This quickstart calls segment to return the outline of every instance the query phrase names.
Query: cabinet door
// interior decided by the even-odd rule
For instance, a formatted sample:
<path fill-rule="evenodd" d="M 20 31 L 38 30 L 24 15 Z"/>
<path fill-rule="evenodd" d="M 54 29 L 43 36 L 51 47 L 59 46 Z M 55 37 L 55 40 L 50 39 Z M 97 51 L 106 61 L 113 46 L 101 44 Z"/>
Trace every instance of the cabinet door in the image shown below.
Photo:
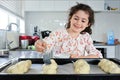
<path fill-rule="evenodd" d="M 115 47 L 116 46 L 107 46 L 107 58 L 115 58 L 115 51 L 116 53 L 115 49 L 116 50 Z"/>
<path fill-rule="evenodd" d="M 2 7 L 8 11 L 12 12 L 13 14 L 18 15 L 21 17 L 23 17 L 22 10 L 22 1 L 21 0 L 15 1 L 17 0 L 0 0 L 0 6 L 4 6 Z"/>
<path fill-rule="evenodd" d="M 70 8 L 71 7 L 77 4 L 77 2 L 80 3 L 86 4 L 86 0 L 71 0 L 69 3 Z"/>
<path fill-rule="evenodd" d="M 98 11 L 103 11 L 104 9 L 104 0 L 95 0 L 97 1 L 89 0 L 68 0 L 70 1 L 66 0 L 65 1 L 63 0 L 34 0 L 36 1 L 29 0 L 25 0 L 25 11 L 67 11 L 73 6 L 77 4 L 77 2 L 80 3 L 87 4 L 93 8 L 93 10 Z"/>
<path fill-rule="evenodd" d="M 45 0 L 47 1 L 41 0 L 39 3 L 39 11 L 54 11 L 54 1 L 52 0 Z"/>
<path fill-rule="evenodd" d="M 87 0 L 86 4 L 87 3 L 94 11 L 104 11 L 104 0 L 94 0 L 96 1 L 91 0 Z"/>
<path fill-rule="evenodd" d="M 43 1 L 45 0 L 33 0 L 35 1 L 29 0 L 25 0 L 25 11 L 53 11 L 54 9 L 54 1 L 52 0 L 51 1 L 47 0 Z"/>
<path fill-rule="evenodd" d="M 57 11 L 68 11 L 69 9 L 69 1 L 62 1 L 58 0 L 60 1 L 54 1 L 54 10 Z"/>
<path fill-rule="evenodd" d="M 120 59 L 120 45 L 116 45 L 116 49 L 115 58 Z"/>
<path fill-rule="evenodd" d="M 107 46 L 94 46 L 97 48 L 105 48 L 106 50 L 106 58 L 115 58 L 116 50 L 116 46 L 109 46 L 105 45 Z"/>
<path fill-rule="evenodd" d="M 70 6 L 76 5 L 76 1 L 77 2 L 89 5 L 94 11 L 103 11 L 104 9 L 104 0 L 73 0 L 75 1 L 70 1 Z"/>
<path fill-rule="evenodd" d="M 25 0 L 24 3 L 24 7 L 25 11 L 39 11 L 40 2 L 38 0 L 34 1 L 30 0 Z"/>

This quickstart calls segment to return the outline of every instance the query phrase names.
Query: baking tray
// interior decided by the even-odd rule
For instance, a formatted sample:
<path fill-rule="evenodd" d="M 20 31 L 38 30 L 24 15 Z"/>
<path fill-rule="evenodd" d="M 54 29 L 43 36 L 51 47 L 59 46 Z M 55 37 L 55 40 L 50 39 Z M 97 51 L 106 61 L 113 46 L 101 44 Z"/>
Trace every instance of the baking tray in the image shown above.
<path fill-rule="evenodd" d="M 0 58 L 0 72 L 9 65 L 11 64 L 11 60 L 10 60 L 7 58 Z"/>
<path fill-rule="evenodd" d="M 69 71 L 70 65 L 71 67 L 73 63 L 71 62 L 74 61 L 74 62 L 79 59 L 75 58 L 77 59 L 64 59 L 66 58 L 60 59 L 62 58 L 58 59 L 54 59 L 57 63 L 60 66 L 57 68 L 61 68 L 64 70 L 60 72 L 60 70 L 57 71 L 60 73 L 54 74 L 41 74 L 41 72 L 39 72 L 37 74 L 38 69 L 40 70 L 38 71 L 42 70 L 38 67 L 41 67 L 43 65 L 43 61 L 42 59 L 30 58 L 21 58 L 17 61 L 27 60 L 31 60 L 32 62 L 31 70 L 28 73 L 24 74 L 10 74 L 4 73 L 4 72 L 0 74 L 0 80 L 2 79 L 7 80 L 32 80 L 34 79 L 45 80 L 49 79 L 54 80 L 116 80 L 120 79 L 120 74 L 107 74 L 102 71 L 102 70 L 97 67 L 97 65 L 100 60 L 101 59 L 85 59 L 90 65 L 91 69 L 90 74 L 76 74 L 72 72 L 67 72 Z M 109 60 L 111 60 L 118 64 L 119 65 L 120 65 L 120 61 L 117 59 L 113 58 L 109 58 Z M 64 69 L 66 68 L 63 67 L 66 66 L 66 64 L 69 68 Z M 35 68 L 36 66 L 37 70 L 35 72 Z M 91 72 L 92 70 L 96 70 L 92 72 Z M 67 69 L 68 69 L 69 70 L 65 70 Z M 97 73 L 94 73 L 95 72 Z M 14 77 L 15 76 L 17 77 Z"/>

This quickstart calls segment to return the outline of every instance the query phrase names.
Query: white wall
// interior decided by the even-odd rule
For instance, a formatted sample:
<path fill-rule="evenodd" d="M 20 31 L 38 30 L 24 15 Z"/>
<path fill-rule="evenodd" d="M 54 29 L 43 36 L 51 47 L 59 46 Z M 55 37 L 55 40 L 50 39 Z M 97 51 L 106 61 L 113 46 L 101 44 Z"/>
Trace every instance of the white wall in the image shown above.
<path fill-rule="evenodd" d="M 34 30 L 33 30 L 36 25 L 37 27 L 38 25 L 39 29 L 44 30 L 50 30 L 52 31 L 59 28 L 63 28 L 65 23 L 67 22 L 68 14 L 67 12 L 26 12 L 25 15 L 26 30 L 26 34 L 31 35 L 32 35 Z M 119 36 L 120 32 L 120 13 L 115 12 L 115 13 L 113 12 L 109 13 L 110 12 L 104 12 L 102 13 L 95 13 L 95 23 L 93 27 L 93 32 L 92 36 L 94 40 L 99 41 L 106 41 L 107 37 L 107 32 L 112 31 L 110 30 L 114 31 L 115 34 L 115 38 L 118 38 L 120 41 L 120 34 Z"/>
<path fill-rule="evenodd" d="M 25 14 L 25 18 L 26 32 L 27 34 L 32 35 L 34 31 L 35 30 L 33 30 L 35 26 L 38 26 L 40 30 L 51 30 L 52 31 L 58 28 L 63 28 L 65 23 L 66 23 L 67 19 L 67 15 L 68 17 L 67 13 L 63 12 L 28 12 L 26 13 Z"/>
<path fill-rule="evenodd" d="M 118 38 L 120 41 L 120 13 L 114 12 L 116 13 L 110 12 L 112 13 L 107 12 L 105 13 L 96 13 L 95 16 L 95 25 L 93 27 L 93 35 L 92 33 L 93 39 L 100 41 L 106 41 L 107 39 L 107 34 L 109 31 L 113 31 L 115 35 L 115 38 Z"/>

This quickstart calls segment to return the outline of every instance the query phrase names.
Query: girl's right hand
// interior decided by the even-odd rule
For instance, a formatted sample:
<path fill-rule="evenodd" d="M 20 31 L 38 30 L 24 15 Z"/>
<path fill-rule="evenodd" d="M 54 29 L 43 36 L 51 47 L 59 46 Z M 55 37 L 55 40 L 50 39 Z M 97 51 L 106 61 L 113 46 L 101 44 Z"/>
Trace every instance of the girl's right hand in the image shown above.
<path fill-rule="evenodd" d="M 39 52 L 44 52 L 44 51 L 46 48 L 46 43 L 42 41 L 38 40 L 37 40 L 34 45 L 36 50 Z"/>

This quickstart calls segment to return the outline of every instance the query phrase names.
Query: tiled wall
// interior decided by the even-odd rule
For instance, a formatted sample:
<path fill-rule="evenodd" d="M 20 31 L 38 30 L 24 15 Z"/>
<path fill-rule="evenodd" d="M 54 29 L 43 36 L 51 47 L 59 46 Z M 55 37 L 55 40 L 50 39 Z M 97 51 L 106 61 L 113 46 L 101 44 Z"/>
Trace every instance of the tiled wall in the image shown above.
<path fill-rule="evenodd" d="M 26 12 L 25 17 L 26 15 L 25 20 L 26 30 L 26 34 L 31 35 L 33 34 L 34 30 L 33 30 L 36 25 L 37 27 L 38 25 L 39 29 L 44 30 L 50 30 L 52 31 L 59 28 L 63 28 L 65 24 L 67 21 L 68 17 L 68 13 L 66 12 Z M 103 12 L 101 13 L 95 13 L 95 23 L 93 27 L 91 28 L 93 28 L 93 32 L 92 36 L 94 40 L 101 41 L 106 41 L 107 39 L 107 32 L 112 31 L 110 30 L 114 31 L 115 35 L 115 38 L 118 38 L 120 41 L 120 34 L 119 36 L 120 32 L 120 13 L 117 12 L 113 13 L 115 12 L 108 13 L 110 12 Z"/>
<path fill-rule="evenodd" d="M 67 13 L 61 12 L 32 12 L 30 13 L 26 13 L 25 17 L 26 16 L 25 20 L 26 30 L 26 32 L 27 34 L 32 35 L 34 31 L 34 27 L 37 26 L 38 26 L 40 30 L 51 30 L 52 31 L 59 28 L 63 28 L 65 25 L 67 21 L 68 16 Z"/>

